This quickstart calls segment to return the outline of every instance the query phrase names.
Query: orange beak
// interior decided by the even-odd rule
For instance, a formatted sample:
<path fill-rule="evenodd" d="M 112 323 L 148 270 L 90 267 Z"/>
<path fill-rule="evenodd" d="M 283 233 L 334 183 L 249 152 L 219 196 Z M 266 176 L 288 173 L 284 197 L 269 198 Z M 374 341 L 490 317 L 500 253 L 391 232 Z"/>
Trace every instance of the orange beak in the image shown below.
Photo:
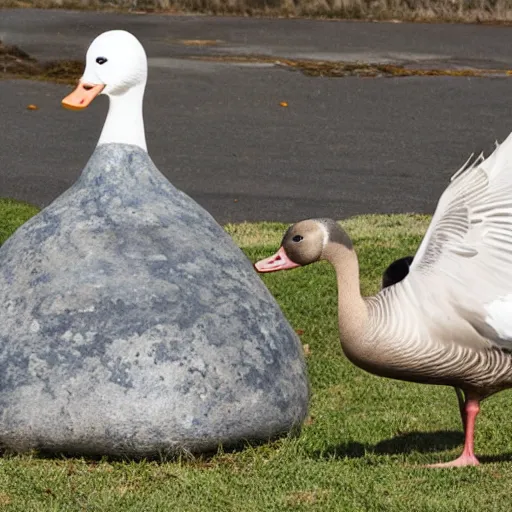
<path fill-rule="evenodd" d="M 87 107 L 97 95 L 99 95 L 105 86 L 104 84 L 95 85 L 79 82 L 79 83 L 76 89 L 62 100 L 63 107 L 72 110 L 81 110 Z"/>

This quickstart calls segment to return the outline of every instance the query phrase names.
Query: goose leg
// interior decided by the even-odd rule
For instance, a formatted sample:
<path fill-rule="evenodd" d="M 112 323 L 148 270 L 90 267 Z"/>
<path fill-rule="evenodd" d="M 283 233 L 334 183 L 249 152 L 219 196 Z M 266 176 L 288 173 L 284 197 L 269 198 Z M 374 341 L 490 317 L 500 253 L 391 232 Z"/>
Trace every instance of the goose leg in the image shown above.
<path fill-rule="evenodd" d="M 471 399 L 467 398 L 464 405 L 465 425 L 465 442 L 463 452 L 461 456 L 454 460 L 446 463 L 440 463 L 427 466 L 430 467 L 435 467 L 439 468 L 448 467 L 458 467 L 472 465 L 478 465 L 479 462 L 474 453 L 474 433 L 475 421 L 480 409 L 478 399 Z"/>
<path fill-rule="evenodd" d="M 466 422 L 465 403 L 465 399 L 463 391 L 459 388 L 455 387 L 454 389 L 456 393 L 458 401 L 458 404 L 464 432 L 465 434 L 466 426 Z"/>

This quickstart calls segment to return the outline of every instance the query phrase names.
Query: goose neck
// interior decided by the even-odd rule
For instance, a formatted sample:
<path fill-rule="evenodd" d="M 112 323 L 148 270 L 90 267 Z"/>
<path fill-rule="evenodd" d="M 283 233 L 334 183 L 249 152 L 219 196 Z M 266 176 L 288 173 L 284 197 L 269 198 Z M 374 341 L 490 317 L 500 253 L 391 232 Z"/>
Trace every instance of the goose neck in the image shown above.
<path fill-rule="evenodd" d="M 358 259 L 355 251 L 344 248 L 334 244 L 330 244 L 326 251 L 324 251 L 324 256 L 333 266 L 336 272 L 338 292 L 338 318 L 340 337 L 342 346 L 347 355 L 353 351 L 353 347 L 358 346 L 364 342 L 364 336 L 369 320 L 369 312 L 365 301 L 361 295 L 360 288 L 359 268 Z"/>
<path fill-rule="evenodd" d="M 138 146 L 147 151 L 143 118 L 143 105 L 144 85 L 139 85 L 131 88 L 119 95 L 109 95 L 109 108 L 107 116 L 98 144 L 115 143 L 130 144 Z"/>

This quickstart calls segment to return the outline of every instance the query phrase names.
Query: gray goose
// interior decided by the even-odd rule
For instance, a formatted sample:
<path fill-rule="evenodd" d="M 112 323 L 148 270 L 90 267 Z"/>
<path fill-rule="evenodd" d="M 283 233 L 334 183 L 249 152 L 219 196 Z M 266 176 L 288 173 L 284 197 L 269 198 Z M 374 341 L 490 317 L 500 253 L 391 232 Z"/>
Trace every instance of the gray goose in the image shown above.
<path fill-rule="evenodd" d="M 358 260 L 349 235 L 332 219 L 312 219 L 299 222 L 288 228 L 278 253 L 254 264 L 259 273 L 295 268 L 321 260 L 329 261 L 336 271 L 338 288 L 339 327 L 342 349 L 349 360 L 366 371 L 380 376 L 413 382 L 451 386 L 462 390 L 464 397 L 465 444 L 461 456 L 450 462 L 432 465 L 437 468 L 480 464 L 474 453 L 474 428 L 481 401 L 497 392 L 512 387 L 512 134 L 485 160 L 481 154 L 473 163 L 466 162 L 454 176 L 439 201 L 434 216 L 406 277 L 392 286 L 383 289 L 376 296 L 363 298 L 360 292 Z"/>
<path fill-rule="evenodd" d="M 413 256 L 405 256 L 394 261 L 384 270 L 382 278 L 382 289 L 389 287 L 403 280 L 408 275 L 410 267 L 413 261 Z M 462 421 L 463 428 L 465 431 L 465 399 L 462 390 L 458 388 L 454 388 L 457 396 L 458 403 L 460 414 Z"/>

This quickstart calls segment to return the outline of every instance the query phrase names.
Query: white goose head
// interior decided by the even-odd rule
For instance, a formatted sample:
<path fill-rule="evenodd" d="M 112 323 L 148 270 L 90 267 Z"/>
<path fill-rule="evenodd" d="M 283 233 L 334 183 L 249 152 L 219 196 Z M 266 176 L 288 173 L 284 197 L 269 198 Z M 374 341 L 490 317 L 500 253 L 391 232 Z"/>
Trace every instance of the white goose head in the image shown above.
<path fill-rule="evenodd" d="M 115 143 L 134 144 L 146 150 L 146 145 L 142 109 L 144 91 L 147 79 L 147 59 L 145 51 L 138 39 L 130 33 L 122 30 L 113 30 L 101 34 L 92 42 L 87 52 L 85 71 L 76 89 L 62 101 L 63 106 L 72 110 L 81 110 L 87 107 L 97 95 L 104 94 L 108 96 L 110 101 L 109 110 L 98 144 L 109 143 Z"/>

